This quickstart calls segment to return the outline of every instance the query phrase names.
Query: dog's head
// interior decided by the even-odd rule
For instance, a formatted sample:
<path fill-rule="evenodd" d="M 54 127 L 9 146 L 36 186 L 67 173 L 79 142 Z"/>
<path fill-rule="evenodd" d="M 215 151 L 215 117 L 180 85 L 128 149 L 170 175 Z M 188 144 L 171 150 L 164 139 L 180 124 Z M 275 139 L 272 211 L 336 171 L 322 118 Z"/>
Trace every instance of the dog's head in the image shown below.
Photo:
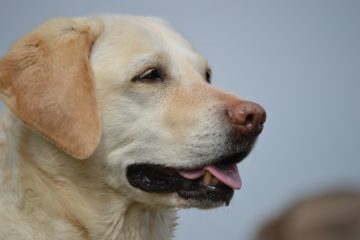
<path fill-rule="evenodd" d="M 95 159 L 104 182 L 130 200 L 157 205 L 207 208 L 229 203 L 234 191 L 242 186 L 236 164 L 249 154 L 265 122 L 265 112 L 261 106 L 220 90 L 211 85 L 211 70 L 205 58 L 198 54 L 187 41 L 159 19 L 122 16 L 107 16 L 99 18 L 56 19 L 44 24 L 14 45 L 0 63 L 0 88 L 2 97 L 13 113 L 32 129 L 74 158 L 81 159 Z"/>

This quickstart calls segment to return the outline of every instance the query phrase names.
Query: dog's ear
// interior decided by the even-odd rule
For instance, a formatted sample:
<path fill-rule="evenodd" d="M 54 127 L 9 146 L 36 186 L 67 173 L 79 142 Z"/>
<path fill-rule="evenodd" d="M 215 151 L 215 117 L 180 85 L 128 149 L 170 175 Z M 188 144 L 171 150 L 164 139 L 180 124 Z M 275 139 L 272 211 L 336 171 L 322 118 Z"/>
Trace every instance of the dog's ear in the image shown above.
<path fill-rule="evenodd" d="M 83 19 L 74 20 L 62 18 L 58 18 L 49 21 L 15 43 L 4 58 L 0 60 L 0 95 L 6 104 L 19 119 L 32 129 L 42 135 L 58 147 L 74 157 L 81 159 L 88 158 L 94 151 L 99 143 L 101 135 L 101 116 L 95 94 L 95 89 L 92 70 L 89 61 L 90 51 L 95 40 L 102 30 L 100 24 L 89 23 Z"/>

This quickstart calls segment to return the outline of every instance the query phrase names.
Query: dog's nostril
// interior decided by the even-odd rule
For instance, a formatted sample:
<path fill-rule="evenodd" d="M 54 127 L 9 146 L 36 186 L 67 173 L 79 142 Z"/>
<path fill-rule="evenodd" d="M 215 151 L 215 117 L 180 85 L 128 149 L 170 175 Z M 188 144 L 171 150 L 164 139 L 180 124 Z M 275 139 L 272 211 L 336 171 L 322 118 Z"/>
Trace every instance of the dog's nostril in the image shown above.
<path fill-rule="evenodd" d="M 254 124 L 255 118 L 254 114 L 250 113 L 251 114 L 246 115 L 245 120 L 245 124 L 244 124 L 247 128 L 251 128 Z"/>

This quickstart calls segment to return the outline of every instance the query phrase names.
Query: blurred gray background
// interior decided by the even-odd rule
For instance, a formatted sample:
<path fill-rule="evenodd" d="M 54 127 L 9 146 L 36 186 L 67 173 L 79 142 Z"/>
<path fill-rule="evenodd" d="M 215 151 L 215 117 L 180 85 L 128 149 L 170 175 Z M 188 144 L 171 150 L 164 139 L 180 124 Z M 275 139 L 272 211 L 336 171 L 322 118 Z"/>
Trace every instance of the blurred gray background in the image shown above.
<path fill-rule="evenodd" d="M 266 0 L 250 1 L 207 1 L 203 0 L 181 1 L 154 0 L 150 1 L 72 0 L 51 1 L 47 0 L 10 0 L 0 2 L 0 54 L 4 55 L 11 43 L 43 21 L 54 16 L 72 16 L 114 13 L 158 16 L 166 19 L 194 45 L 196 49 L 208 58 L 214 73 L 214 85 L 260 103 L 267 109 L 268 117 L 265 129 L 254 151 L 239 167 L 244 186 L 236 195 L 229 207 L 206 211 L 200 210 L 181 210 L 175 240 L 203 239 L 212 240 L 250 240 L 263 222 L 298 199 L 316 193 L 339 188 L 360 189 L 360 18 L 360 1 L 334 0 L 270 1 Z"/>

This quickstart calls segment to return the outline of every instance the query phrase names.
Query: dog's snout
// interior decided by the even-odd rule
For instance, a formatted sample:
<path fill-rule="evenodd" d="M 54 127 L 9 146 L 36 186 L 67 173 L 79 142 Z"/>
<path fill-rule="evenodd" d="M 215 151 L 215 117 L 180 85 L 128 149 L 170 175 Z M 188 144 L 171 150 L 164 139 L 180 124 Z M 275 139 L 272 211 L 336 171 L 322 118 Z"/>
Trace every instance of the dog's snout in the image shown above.
<path fill-rule="evenodd" d="M 230 107 L 226 110 L 228 116 L 231 122 L 235 125 L 241 135 L 258 135 L 262 131 L 264 123 L 266 119 L 266 113 L 263 107 L 256 103 L 247 101 L 240 102 Z"/>

